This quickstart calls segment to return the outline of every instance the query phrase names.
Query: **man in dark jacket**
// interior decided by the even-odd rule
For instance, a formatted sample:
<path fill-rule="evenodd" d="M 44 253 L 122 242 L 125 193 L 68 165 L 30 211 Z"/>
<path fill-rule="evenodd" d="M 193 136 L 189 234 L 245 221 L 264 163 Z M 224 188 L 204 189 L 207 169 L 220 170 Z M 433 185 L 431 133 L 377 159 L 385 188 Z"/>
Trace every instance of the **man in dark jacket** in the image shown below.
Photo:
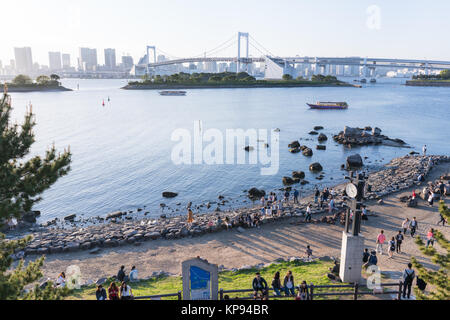
<path fill-rule="evenodd" d="M 101 286 L 103 285 L 98 285 L 96 292 L 96 299 L 99 300 L 106 300 L 107 298 L 106 290 Z"/>
<path fill-rule="evenodd" d="M 412 270 L 412 265 L 411 263 L 408 264 L 408 268 L 404 270 L 403 275 L 403 292 L 402 296 L 404 300 L 406 295 L 409 300 L 410 298 L 412 283 L 415 277 L 415 273 L 413 269 Z"/>
<path fill-rule="evenodd" d="M 268 286 L 266 280 L 262 277 L 261 277 L 259 272 L 257 272 L 256 275 L 257 276 L 253 279 L 252 286 L 254 290 L 254 297 L 256 300 L 258 293 L 258 291 L 261 291 L 263 299 L 267 294 L 268 292 Z"/>
<path fill-rule="evenodd" d="M 117 278 L 119 282 L 125 281 L 124 280 L 125 276 L 125 272 L 124 270 L 125 266 L 122 265 L 117 275 Z"/>

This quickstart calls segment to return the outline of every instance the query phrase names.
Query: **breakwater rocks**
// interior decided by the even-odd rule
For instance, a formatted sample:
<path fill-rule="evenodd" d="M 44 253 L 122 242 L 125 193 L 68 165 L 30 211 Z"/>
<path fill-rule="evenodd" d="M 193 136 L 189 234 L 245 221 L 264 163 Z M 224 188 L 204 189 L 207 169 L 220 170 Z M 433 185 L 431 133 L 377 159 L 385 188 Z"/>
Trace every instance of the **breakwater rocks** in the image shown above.
<path fill-rule="evenodd" d="M 381 129 L 376 127 L 374 128 L 367 126 L 364 128 L 356 128 L 345 126 L 344 131 L 342 131 L 338 134 L 333 136 L 333 140 L 348 147 L 356 146 L 375 145 L 382 145 L 398 147 L 408 147 L 404 141 L 400 139 L 392 139 L 386 136 L 381 134 Z"/>
<path fill-rule="evenodd" d="M 92 254 L 99 253 L 102 247 L 114 247 L 126 245 L 139 245 L 144 241 L 160 239 L 173 239 L 200 236 L 207 233 L 217 232 L 226 229 L 225 221 L 239 232 L 244 232 L 248 216 L 253 216 L 260 213 L 260 206 L 251 208 L 242 208 L 234 211 L 199 214 L 194 216 L 195 222 L 188 226 L 186 216 L 179 216 L 168 218 L 162 217 L 158 219 L 127 220 L 109 219 L 102 225 L 95 225 L 83 228 L 69 229 L 58 228 L 41 230 L 32 234 L 33 239 L 23 251 L 16 253 L 17 259 L 25 255 L 70 252 L 81 250 L 90 250 Z M 413 186 L 419 175 L 426 177 L 430 170 L 436 165 L 443 162 L 450 162 L 450 156 L 414 156 L 408 155 L 392 160 L 383 170 L 369 174 L 366 199 L 378 199 L 384 196 Z M 285 204 L 282 214 L 275 216 L 261 216 L 259 222 L 263 224 L 292 217 L 302 217 L 306 211 L 307 201 L 299 204 Z M 339 212 L 345 207 L 344 184 L 333 188 L 335 206 Z M 342 223 L 342 215 L 336 214 L 332 216 L 323 216 L 317 219 L 312 219 L 311 223 Z M 265 193 L 263 190 L 252 189 L 248 192 L 257 198 Z M 328 212 L 315 207 L 311 210 L 314 216 Z M 119 211 L 115 215 L 120 216 Z"/>
<path fill-rule="evenodd" d="M 369 199 L 378 199 L 391 193 L 403 190 L 414 186 L 420 174 L 425 178 L 432 168 L 440 163 L 446 162 L 450 162 L 450 156 L 414 156 L 408 155 L 403 157 L 393 159 L 386 165 L 386 169 L 370 174 L 367 182 L 369 190 L 364 195 Z"/>

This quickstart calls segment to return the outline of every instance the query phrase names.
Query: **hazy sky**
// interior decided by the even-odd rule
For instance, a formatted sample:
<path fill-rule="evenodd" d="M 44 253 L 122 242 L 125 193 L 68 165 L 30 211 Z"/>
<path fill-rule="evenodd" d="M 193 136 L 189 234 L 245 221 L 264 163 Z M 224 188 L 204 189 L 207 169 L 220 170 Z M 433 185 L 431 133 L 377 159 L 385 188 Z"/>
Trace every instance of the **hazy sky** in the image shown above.
<path fill-rule="evenodd" d="M 227 1 L 207 0 L 81 0 L 75 1 L 39 0 L 3 0 L 0 7 L 2 38 L 0 46 L 0 60 L 6 65 L 14 56 L 13 46 L 32 46 L 33 61 L 48 65 L 48 51 L 70 52 L 73 66 L 78 56 L 78 47 L 83 46 L 98 48 L 99 63 L 104 63 L 103 48 L 116 48 L 118 60 L 123 53 L 130 53 L 136 60 L 144 54 L 146 45 L 155 45 L 162 50 L 176 56 L 190 57 L 214 48 L 240 31 L 247 32 L 261 44 L 275 55 L 286 56 L 304 55 L 311 56 L 357 56 L 415 58 L 450 60 L 450 20 L 448 16 L 450 9 L 450 0 L 414 1 L 319 0 L 231 0 Z M 236 45 L 217 55 L 236 55 Z M 250 55 L 259 56 L 259 52 L 250 47 Z"/>

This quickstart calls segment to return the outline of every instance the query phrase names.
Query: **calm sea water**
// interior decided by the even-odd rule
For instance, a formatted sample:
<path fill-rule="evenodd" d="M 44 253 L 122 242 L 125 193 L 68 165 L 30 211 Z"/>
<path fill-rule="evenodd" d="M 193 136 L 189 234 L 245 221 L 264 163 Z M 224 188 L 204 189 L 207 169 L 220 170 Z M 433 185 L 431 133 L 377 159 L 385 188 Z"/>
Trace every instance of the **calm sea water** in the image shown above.
<path fill-rule="evenodd" d="M 332 135 L 342 130 L 344 126 L 378 126 L 390 137 L 403 139 L 419 152 L 426 143 L 430 154 L 450 154 L 450 88 L 405 87 L 404 80 L 382 79 L 376 84 L 359 88 L 278 88 L 256 89 L 211 89 L 189 90 L 186 97 L 160 97 L 157 91 L 128 91 L 118 89 L 126 84 L 126 80 L 63 80 L 63 85 L 77 90 L 70 92 L 12 93 L 14 110 L 13 118 L 21 122 L 27 103 L 32 102 L 37 121 L 36 141 L 31 154 L 42 154 L 54 142 L 59 151 L 70 145 L 73 156 L 72 171 L 43 194 L 43 200 L 33 208 L 42 211 L 42 221 L 75 213 L 84 217 L 102 215 L 118 210 L 131 210 L 144 206 L 155 216 L 160 214 L 160 202 L 172 208 L 184 208 L 188 201 L 198 204 L 216 200 L 219 194 L 232 199 L 231 207 L 246 205 L 243 191 L 252 187 L 274 190 L 282 187 L 281 179 L 295 170 L 306 171 L 306 178 L 312 183 L 302 188 L 308 192 L 316 182 L 321 186 L 342 182 L 343 176 L 340 166 L 349 154 L 356 152 L 368 157 L 367 164 L 373 168 L 393 158 L 408 153 L 410 149 L 374 146 L 348 150 L 332 141 Z M 170 141 L 171 133 L 179 127 L 193 131 L 194 122 L 202 121 L 204 129 L 216 128 L 225 133 L 225 129 L 269 129 L 280 128 L 280 167 L 277 175 L 260 176 L 261 165 L 174 165 L 171 160 L 171 151 L 176 142 Z M 300 142 L 313 148 L 314 155 L 310 158 L 288 152 L 287 145 L 294 139 L 317 138 L 307 134 L 317 125 L 321 125 L 328 136 L 327 151 L 315 151 L 316 140 Z M 308 109 L 305 102 L 318 101 L 348 101 L 350 108 L 344 111 L 316 111 Z M 308 171 L 309 164 L 317 161 L 323 165 L 326 177 L 319 182 Z M 162 199 L 162 191 L 177 191 L 180 195 L 172 200 Z"/>

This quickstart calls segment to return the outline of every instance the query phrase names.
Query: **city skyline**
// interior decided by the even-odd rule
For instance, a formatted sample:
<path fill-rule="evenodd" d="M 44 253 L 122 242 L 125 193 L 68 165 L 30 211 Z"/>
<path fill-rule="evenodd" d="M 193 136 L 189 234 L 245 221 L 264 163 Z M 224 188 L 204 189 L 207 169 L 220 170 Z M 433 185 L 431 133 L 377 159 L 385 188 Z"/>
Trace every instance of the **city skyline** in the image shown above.
<path fill-rule="evenodd" d="M 61 4 L 52 0 L 37 2 L 19 0 L 2 7 L 10 13 L 0 22 L 0 26 L 5 29 L 19 19 L 27 22 L 12 33 L 7 33 L 0 51 L 0 59 L 5 66 L 14 58 L 14 47 L 32 47 L 33 61 L 43 65 L 49 65 L 49 52 L 59 52 L 71 55 L 71 66 L 76 67 L 80 47 L 97 48 L 98 64 L 105 64 L 103 53 L 105 49 L 115 48 L 117 63 L 121 56 L 130 54 L 135 61 L 144 56 L 146 45 L 153 45 L 176 56 L 190 57 L 211 49 L 239 31 L 248 32 L 265 47 L 276 55 L 291 56 L 369 56 L 448 60 L 450 56 L 450 45 L 444 41 L 446 30 L 450 29 L 450 24 L 444 16 L 450 7 L 448 2 L 441 1 L 432 8 L 421 2 L 404 5 L 385 1 L 344 3 L 325 1 L 315 4 L 302 1 L 282 1 L 275 6 L 266 1 L 247 1 L 239 6 L 240 10 L 234 10 L 233 6 L 222 6 L 198 0 L 201 6 L 194 6 L 178 1 L 165 3 L 136 0 L 127 3 L 128 12 L 132 8 L 134 15 L 123 15 L 127 11 L 123 5 L 107 6 L 105 0 L 92 3 L 81 1 L 77 4 Z M 158 7 L 158 14 L 146 19 L 147 9 Z M 250 54 L 256 56 L 260 53 L 250 47 Z M 230 47 L 226 55 L 232 55 L 235 49 Z M 23 7 L 31 9 L 23 13 Z"/>

